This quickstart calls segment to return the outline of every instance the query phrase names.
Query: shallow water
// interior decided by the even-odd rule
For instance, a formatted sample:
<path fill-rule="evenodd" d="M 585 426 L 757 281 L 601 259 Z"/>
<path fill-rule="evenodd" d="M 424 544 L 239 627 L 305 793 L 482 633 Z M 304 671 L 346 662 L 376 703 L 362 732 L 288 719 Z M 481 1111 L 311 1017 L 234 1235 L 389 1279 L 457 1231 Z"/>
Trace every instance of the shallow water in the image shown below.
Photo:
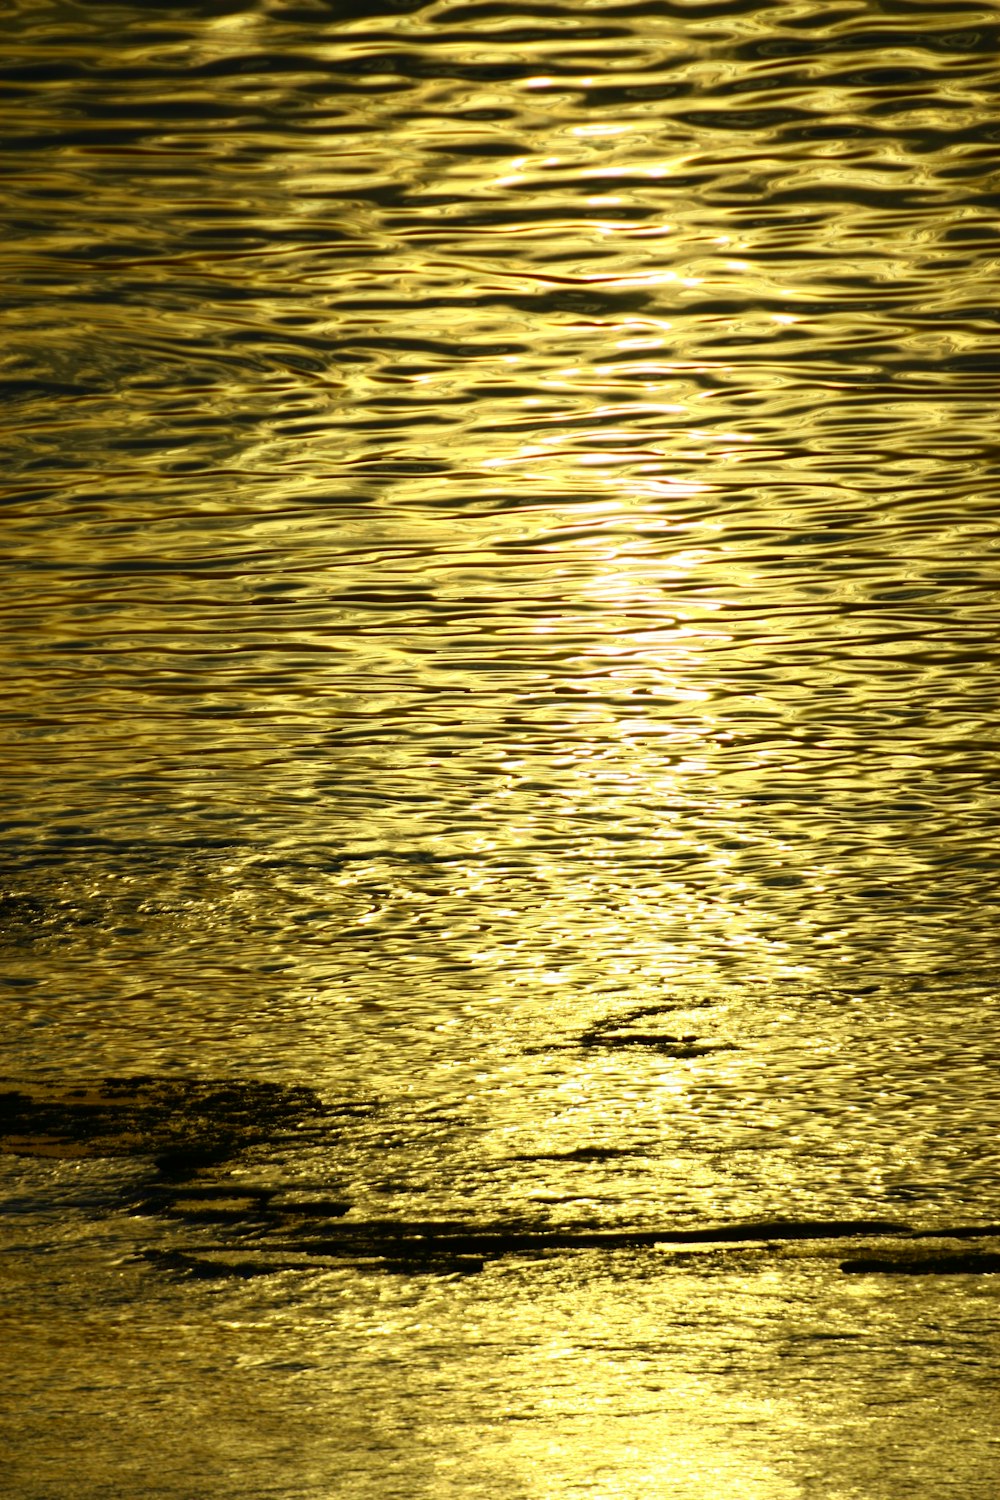
<path fill-rule="evenodd" d="M 258 1154 L 245 1172 L 344 1191 L 356 1216 L 622 1229 L 866 1216 L 935 1230 L 1000 1220 L 995 1149 L 997 945 L 997 175 L 1000 30 L 993 7 L 912 3 L 592 5 L 24 4 L 5 7 L 0 134 L 9 168 L 3 202 L 4 674 L 4 1075 L 21 1080 L 188 1073 L 307 1082 L 329 1097 L 379 1101 L 330 1157 L 308 1144 Z M 614 1496 L 664 1492 L 699 1500 L 740 1479 L 747 1496 L 992 1497 L 995 1478 L 984 1379 L 991 1281 L 843 1282 L 829 1258 L 704 1273 L 643 1255 L 500 1262 L 477 1277 L 390 1280 L 328 1270 L 222 1287 L 176 1286 L 127 1258 L 154 1231 L 119 1214 L 109 1166 L 10 1160 L 13 1264 L 57 1269 L 9 1283 L 14 1392 L 33 1391 L 16 1443 L 19 1495 L 189 1494 L 207 1463 L 214 1494 Z M 853 1329 L 831 1400 L 816 1348 L 781 1331 L 834 1319 Z M 49 1340 L 72 1372 L 52 1390 L 29 1369 Z M 131 1373 L 162 1362 L 149 1416 Z M 256 1413 L 221 1435 L 223 1405 Z"/>

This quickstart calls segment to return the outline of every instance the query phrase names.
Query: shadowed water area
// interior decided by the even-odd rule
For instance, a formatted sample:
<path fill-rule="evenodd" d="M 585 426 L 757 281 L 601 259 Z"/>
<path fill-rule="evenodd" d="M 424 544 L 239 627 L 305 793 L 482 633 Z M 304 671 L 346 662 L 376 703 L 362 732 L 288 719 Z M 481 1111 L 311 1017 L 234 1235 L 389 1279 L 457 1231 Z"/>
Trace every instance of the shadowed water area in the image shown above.
<path fill-rule="evenodd" d="M 4 0 L 0 49 L 3 777 L 0 1327 L 8 1492 L 18 1500 L 327 1500 L 716 1500 L 994 1500 L 1000 1461 L 995 1399 L 1000 1211 L 997 1111 L 998 744 L 1000 19 L 994 6 L 912 0 L 494 3 L 75 4 Z"/>

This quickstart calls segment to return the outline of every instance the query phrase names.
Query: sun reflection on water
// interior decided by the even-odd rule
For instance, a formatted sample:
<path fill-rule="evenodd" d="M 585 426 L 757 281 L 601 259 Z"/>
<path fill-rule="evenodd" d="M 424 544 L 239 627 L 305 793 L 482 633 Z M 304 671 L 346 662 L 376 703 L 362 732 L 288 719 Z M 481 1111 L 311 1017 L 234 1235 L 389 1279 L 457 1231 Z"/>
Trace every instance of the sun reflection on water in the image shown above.
<path fill-rule="evenodd" d="M 2 372 L 14 439 L 4 477 L 5 571 L 5 1066 L 54 1081 L 141 1073 L 302 1080 L 349 1106 L 334 1146 L 293 1135 L 227 1165 L 225 1183 L 334 1194 L 348 1224 L 527 1225 L 539 1234 L 902 1214 L 925 1226 L 981 1221 L 996 1185 L 991 1054 L 996 994 L 996 715 L 994 17 L 809 6 L 545 7 L 529 17 L 452 3 L 336 6 L 273 0 L 251 7 L 11 6 L 5 59 L 6 229 L 0 248 L 12 294 Z M 45 1245 L 12 1291 L 10 1366 L 29 1431 L 13 1461 L 25 1496 L 126 1487 L 189 1494 L 512 1496 L 788 1500 L 806 1490 L 888 1500 L 950 1482 L 965 1500 L 990 1496 L 984 1278 L 842 1278 L 831 1245 L 507 1254 L 474 1270 L 327 1264 L 221 1281 L 162 1277 L 136 1249 L 217 1242 L 222 1228 L 124 1212 L 92 1162 L 17 1183 Z"/>

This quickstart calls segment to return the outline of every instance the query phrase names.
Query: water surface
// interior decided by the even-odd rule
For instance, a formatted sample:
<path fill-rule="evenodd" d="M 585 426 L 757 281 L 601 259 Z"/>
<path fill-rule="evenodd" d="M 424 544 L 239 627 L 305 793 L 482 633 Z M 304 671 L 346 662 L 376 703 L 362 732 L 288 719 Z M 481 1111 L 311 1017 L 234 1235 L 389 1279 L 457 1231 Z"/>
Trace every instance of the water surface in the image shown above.
<path fill-rule="evenodd" d="M 7 2 L 2 53 L 4 516 L 4 1074 L 38 1081 L 138 1072 L 276 1078 L 379 1104 L 334 1162 L 288 1153 L 266 1170 L 343 1188 L 357 1215 L 617 1227 L 867 1215 L 934 1228 L 996 1221 L 997 769 L 997 173 L 1000 28 L 993 7 L 883 0 L 768 4 L 36 4 Z M 11 1318 L 62 1346 L 96 1317 L 102 1332 L 20 1441 L 19 1497 L 67 1492 L 49 1421 L 77 1434 L 80 1496 L 118 1495 L 105 1465 L 130 1448 L 134 1493 L 188 1495 L 200 1462 L 218 1495 L 248 1493 L 234 1455 L 249 1442 L 256 1494 L 708 1496 L 743 1473 L 747 1496 L 992 1496 L 983 1365 L 989 1282 L 908 1285 L 883 1304 L 823 1262 L 795 1271 L 666 1277 L 648 1263 L 500 1267 L 470 1281 L 276 1278 L 222 1291 L 171 1287 L 124 1259 L 138 1231 L 108 1210 L 108 1166 L 9 1162 L 27 1244 L 59 1270 L 48 1290 L 11 1293 Z M 219 1370 L 196 1357 L 208 1328 L 232 1328 L 222 1370 L 245 1370 L 267 1420 L 221 1439 Z M 824 1381 L 814 1343 L 791 1363 L 767 1308 L 817 1327 L 843 1316 L 864 1346 Z M 719 1356 L 703 1326 L 658 1344 L 692 1298 L 732 1334 Z M 149 1445 L 124 1362 L 161 1371 Z M 86 1431 L 121 1382 L 127 1416 L 93 1448 Z M 642 1414 L 631 1402 L 637 1360 L 659 1369 Z M 540 1370 L 546 1348 L 570 1350 L 564 1384 Z M 308 1337 L 283 1354 L 290 1303 Z M 919 1341 L 934 1322 L 964 1349 Z M 867 1457 L 843 1434 L 868 1423 Z"/>

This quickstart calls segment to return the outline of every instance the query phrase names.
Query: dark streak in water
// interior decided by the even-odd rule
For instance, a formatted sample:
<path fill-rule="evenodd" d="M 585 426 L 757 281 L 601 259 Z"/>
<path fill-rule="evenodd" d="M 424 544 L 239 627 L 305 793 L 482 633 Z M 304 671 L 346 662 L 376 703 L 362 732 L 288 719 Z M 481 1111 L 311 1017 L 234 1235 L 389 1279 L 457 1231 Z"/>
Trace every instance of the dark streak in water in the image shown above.
<path fill-rule="evenodd" d="M 312 1268 L 329 1261 L 410 1274 L 469 1274 L 502 1257 L 592 1251 L 648 1250 L 663 1246 L 786 1246 L 792 1243 L 897 1238 L 906 1248 L 889 1256 L 852 1259 L 841 1265 L 848 1272 L 981 1273 L 997 1271 L 1000 1257 L 990 1252 L 920 1254 L 911 1248 L 930 1236 L 943 1241 L 995 1238 L 1000 1225 L 952 1225 L 927 1232 L 890 1219 L 780 1219 L 681 1228 L 666 1224 L 650 1228 L 544 1227 L 524 1223 L 471 1224 L 463 1221 L 374 1219 L 346 1222 L 353 1205 L 341 1198 L 275 1184 L 233 1184 L 220 1169 L 241 1153 L 305 1122 L 335 1160 L 339 1133 L 345 1120 L 372 1113 L 368 1103 L 324 1105 L 311 1090 L 253 1083 L 136 1077 L 56 1089 L 19 1089 L 0 1094 L 0 1150 L 15 1154 L 47 1156 L 154 1156 L 155 1173 L 144 1188 L 126 1193 L 121 1206 L 140 1216 L 153 1215 L 190 1225 L 215 1224 L 231 1228 L 235 1244 L 192 1252 L 179 1246 L 142 1252 L 157 1267 L 192 1277 L 245 1277 Z M 585 1162 L 627 1153 L 591 1150 L 563 1153 L 560 1160 Z"/>

